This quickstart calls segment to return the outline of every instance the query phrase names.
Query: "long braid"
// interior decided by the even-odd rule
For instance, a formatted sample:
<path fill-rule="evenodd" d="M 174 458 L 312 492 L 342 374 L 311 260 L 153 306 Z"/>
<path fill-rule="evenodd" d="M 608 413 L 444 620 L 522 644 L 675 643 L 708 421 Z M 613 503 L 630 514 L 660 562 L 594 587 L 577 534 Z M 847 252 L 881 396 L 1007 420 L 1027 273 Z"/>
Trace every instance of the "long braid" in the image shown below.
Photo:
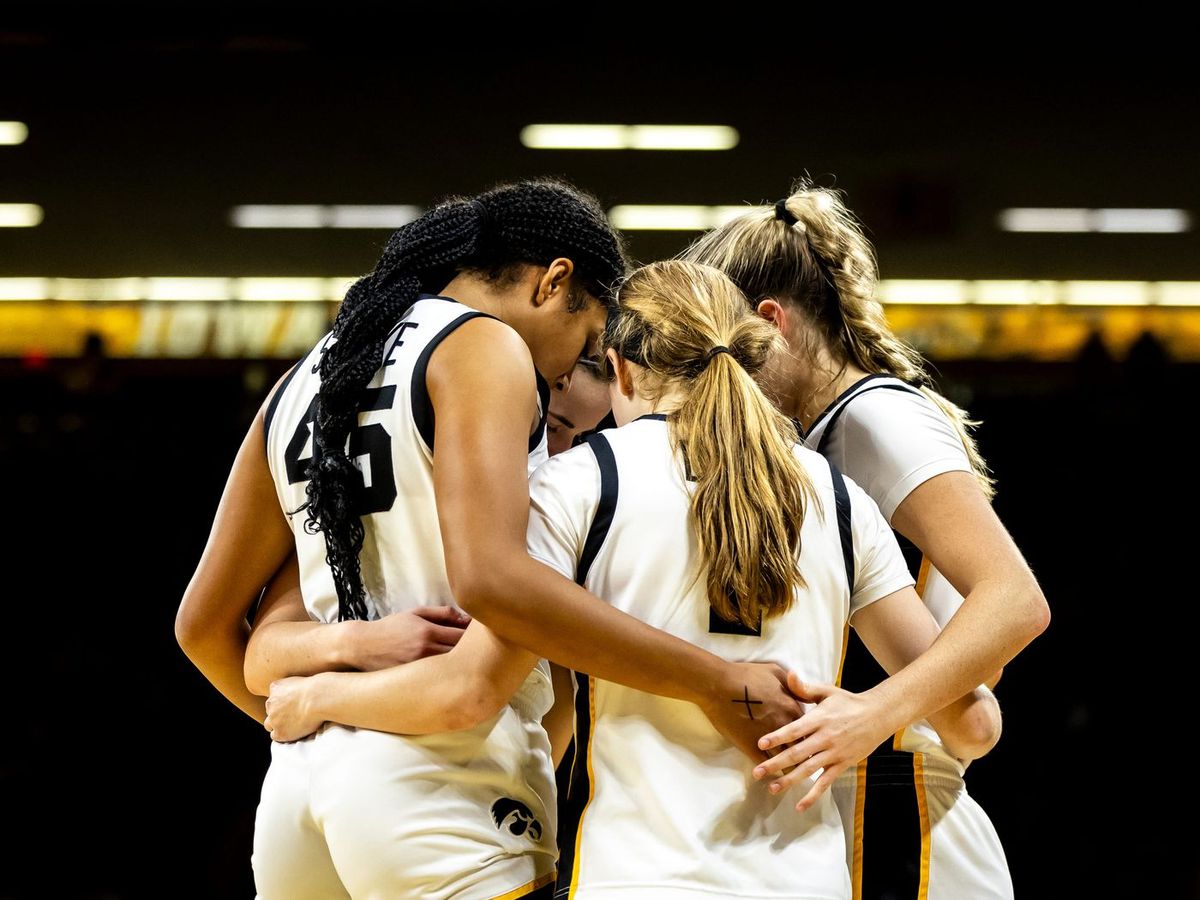
<path fill-rule="evenodd" d="M 472 200 L 452 199 L 393 233 L 373 271 L 353 284 L 345 296 L 319 364 L 321 379 L 314 424 L 314 454 L 308 468 L 306 531 L 324 533 L 329 564 L 339 598 L 339 620 L 368 618 L 359 560 L 366 533 L 358 509 L 364 487 L 362 474 L 347 454 L 347 440 L 356 422 L 363 391 L 380 367 L 386 337 L 423 291 L 440 290 L 460 271 L 475 270 L 495 277 L 515 264 L 546 265 L 559 255 L 574 260 L 580 282 L 595 296 L 605 297 L 609 286 L 624 274 L 626 264 L 621 243 L 595 199 L 562 182 L 544 179 L 500 186 Z"/>

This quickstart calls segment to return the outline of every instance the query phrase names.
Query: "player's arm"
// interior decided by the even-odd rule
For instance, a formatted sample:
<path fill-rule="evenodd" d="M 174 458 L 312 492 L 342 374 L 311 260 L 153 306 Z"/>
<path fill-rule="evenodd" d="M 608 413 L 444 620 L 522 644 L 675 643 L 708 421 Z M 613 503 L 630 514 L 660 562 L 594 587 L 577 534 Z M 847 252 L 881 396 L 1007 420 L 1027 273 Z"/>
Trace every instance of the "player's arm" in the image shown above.
<path fill-rule="evenodd" d="M 853 618 L 852 625 L 868 650 L 889 675 L 894 675 L 915 660 L 933 644 L 940 632 L 938 625 L 914 589 L 909 587 L 864 607 Z M 964 761 L 979 758 L 991 750 L 999 739 L 1002 727 L 999 705 L 987 686 L 981 686 L 927 717 L 951 754 Z"/>
<path fill-rule="evenodd" d="M 176 637 L 183 651 L 209 681 L 238 708 L 261 723 L 266 715 L 263 700 L 249 691 L 242 675 L 249 630 L 246 613 L 291 551 L 293 543 L 291 531 L 281 511 L 265 457 L 262 412 L 258 412 L 238 452 L 218 508 L 205 550 L 180 603 L 175 624 Z"/>
<path fill-rule="evenodd" d="M 622 613 L 528 555 L 526 545 L 529 498 L 526 467 L 529 424 L 534 413 L 534 371 L 527 348 L 508 326 L 482 317 L 466 323 L 442 343 L 434 353 L 427 374 L 427 386 L 436 414 L 433 472 L 447 571 L 454 595 L 464 609 L 502 637 L 569 668 L 643 691 L 698 703 L 717 728 L 751 756 L 762 758 L 754 743 L 756 735 L 797 715 L 799 708 L 786 693 L 776 668 L 730 663 Z M 750 721 L 732 701 L 747 690 L 764 701 L 765 723 Z"/>
<path fill-rule="evenodd" d="M 913 542 L 965 600 L 944 628 L 929 653 L 922 656 L 918 673 L 936 670 L 952 671 L 956 685 L 968 681 L 995 684 L 1005 664 L 1049 625 L 1049 607 L 1033 573 L 983 493 L 973 473 L 947 471 L 924 482 L 907 495 L 893 513 L 891 525 Z"/>
<path fill-rule="evenodd" d="M 824 770 L 796 808 L 807 810 L 847 766 L 856 764 L 892 734 L 915 721 L 929 717 L 939 729 L 945 729 L 952 752 L 971 756 L 983 751 L 998 737 L 999 715 L 991 697 L 975 691 L 988 672 L 984 670 L 975 686 L 956 683 L 963 670 L 944 661 L 934 666 L 922 665 L 938 646 L 937 623 L 917 595 L 895 537 L 873 500 L 850 479 L 845 479 L 852 510 L 855 589 L 849 604 L 851 620 L 869 648 L 890 676 L 872 689 L 856 694 L 831 685 L 804 683 L 792 672 L 788 683 L 797 695 L 816 704 L 802 718 L 762 738 L 763 749 L 782 748 L 777 755 L 755 768 L 755 778 L 771 778 L 771 790 L 778 791 Z"/>
<path fill-rule="evenodd" d="M 447 652 L 457 643 L 470 619 L 451 606 L 421 607 L 368 622 L 353 620 L 327 624 L 311 620 L 303 603 L 297 559 L 293 552 L 267 587 L 251 632 L 244 662 L 245 683 L 252 693 L 266 697 L 272 682 L 291 676 L 306 676 L 326 672 L 354 670 L 372 671 Z"/>
<path fill-rule="evenodd" d="M 574 721 L 574 682 L 570 671 L 556 664 L 551 664 L 554 704 L 543 718 L 543 725 L 550 740 L 553 762 L 556 769 L 560 763 L 573 737 Z"/>
<path fill-rule="evenodd" d="M 276 681 L 270 687 L 265 725 L 276 741 L 293 741 L 310 734 L 326 721 L 398 734 L 427 734 L 471 728 L 494 716 L 513 695 L 538 661 L 533 655 L 499 638 L 479 622 L 472 622 L 453 651 L 375 672 L 336 672 Z"/>

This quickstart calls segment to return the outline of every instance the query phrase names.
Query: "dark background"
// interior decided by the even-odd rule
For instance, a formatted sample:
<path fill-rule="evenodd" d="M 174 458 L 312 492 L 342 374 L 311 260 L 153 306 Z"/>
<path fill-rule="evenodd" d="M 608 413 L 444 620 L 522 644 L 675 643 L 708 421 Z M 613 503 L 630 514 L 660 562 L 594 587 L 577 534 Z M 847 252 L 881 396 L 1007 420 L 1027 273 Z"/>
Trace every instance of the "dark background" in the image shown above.
<path fill-rule="evenodd" d="M 29 27 L 0 30 L 0 117 L 29 123 L 28 143 L 0 149 L 0 202 L 39 202 L 47 211 L 42 227 L 0 230 L 0 276 L 337 275 L 369 269 L 387 234 L 361 231 L 244 231 L 227 226 L 228 208 L 241 203 L 430 203 L 446 193 L 472 193 L 504 178 L 566 174 L 606 203 L 732 203 L 777 199 L 803 171 L 843 188 L 875 239 L 885 278 L 1200 279 L 1196 235 L 1009 235 L 995 229 L 994 213 L 1008 206 L 1199 207 L 1197 82 L 1167 70 L 1114 74 L 1079 68 L 1012 77 L 890 66 L 787 66 L 768 53 L 756 63 L 717 45 L 680 60 L 639 53 L 636 43 L 600 54 L 572 46 L 543 55 L 510 47 L 417 49 L 358 36 L 352 44 L 322 29 L 211 28 L 171 34 L 116 29 L 90 34 Z M 0 792 L 11 827 L 0 865 L 0 897 L 250 897 L 250 832 L 269 744 L 259 726 L 229 706 L 181 656 L 171 630 L 177 604 L 202 549 L 225 477 L 250 417 L 286 360 L 0 360 L 0 457 L 5 477 L 3 671 L 9 708 L 0 753 Z M 1166 356 L 1150 338 L 1117 360 L 1096 340 L 1067 363 L 936 361 L 943 390 L 985 421 L 979 440 L 1001 483 L 995 506 L 1039 576 L 1054 615 L 1049 631 L 1008 667 L 998 691 L 1007 718 L 1001 746 L 971 768 L 967 783 L 1002 835 L 1019 897 L 1200 895 L 1187 758 L 1193 614 L 1191 425 L 1200 366 Z M 735 124 L 743 140 L 731 153 L 530 152 L 516 140 L 520 126 L 539 120 Z M 635 233 L 631 249 L 643 261 L 675 253 L 691 235 Z"/>

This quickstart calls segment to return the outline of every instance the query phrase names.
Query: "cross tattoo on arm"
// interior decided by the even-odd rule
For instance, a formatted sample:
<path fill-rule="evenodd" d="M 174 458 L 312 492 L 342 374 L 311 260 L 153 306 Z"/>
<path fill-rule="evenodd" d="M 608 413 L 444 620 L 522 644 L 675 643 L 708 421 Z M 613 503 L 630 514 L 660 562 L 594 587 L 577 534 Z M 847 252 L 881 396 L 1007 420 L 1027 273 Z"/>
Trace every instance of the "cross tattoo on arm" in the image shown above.
<path fill-rule="evenodd" d="M 750 719 L 754 720 L 752 705 L 762 705 L 763 701 L 754 700 L 749 697 L 748 690 L 748 686 L 744 686 L 744 697 L 741 699 L 733 699 L 731 702 L 745 705 Z"/>

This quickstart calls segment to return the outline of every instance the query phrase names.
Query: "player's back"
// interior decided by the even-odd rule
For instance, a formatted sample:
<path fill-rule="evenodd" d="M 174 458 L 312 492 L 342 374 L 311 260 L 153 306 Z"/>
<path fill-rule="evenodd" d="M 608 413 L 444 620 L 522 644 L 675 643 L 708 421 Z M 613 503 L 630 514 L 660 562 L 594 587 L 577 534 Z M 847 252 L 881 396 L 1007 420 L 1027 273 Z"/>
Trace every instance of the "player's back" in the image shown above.
<path fill-rule="evenodd" d="M 443 339 L 468 320 L 485 315 L 448 298 L 422 294 L 387 336 L 378 369 L 362 393 L 357 423 L 349 435 L 348 454 L 363 473 L 364 485 L 359 510 L 365 532 L 360 562 L 366 604 L 371 618 L 419 606 L 453 603 L 445 568 L 432 476 L 435 415 L 424 382 L 430 358 Z M 307 469 L 314 453 L 313 433 L 316 398 L 320 387 L 319 360 L 330 337 L 326 336 L 294 369 L 272 399 L 265 423 L 268 459 L 280 501 L 295 535 L 305 604 L 313 618 L 326 622 L 338 621 L 338 603 L 323 534 L 306 529 Z M 531 438 L 530 467 L 546 458 L 543 428 Z M 541 394 L 544 411 L 548 394 Z"/>
<path fill-rule="evenodd" d="M 380 809 L 391 810 L 379 820 L 386 829 L 388 860 L 402 870 L 408 895 L 434 898 L 494 896 L 493 885 L 547 877 L 554 864 L 555 809 L 549 743 L 539 720 L 553 702 L 547 663 L 541 661 L 506 707 L 474 729 L 409 737 L 329 724 L 298 744 L 273 744 L 273 765 L 308 787 L 311 806 L 306 812 L 319 823 L 342 808 L 369 826 Z M 434 414 L 424 379 L 434 351 L 456 328 L 483 314 L 447 298 L 423 294 L 386 337 L 378 370 L 361 394 L 358 418 L 349 435 L 347 453 L 364 474 L 359 510 L 365 533 L 360 558 L 366 605 L 371 619 L 418 606 L 453 603 L 446 572 L 433 481 Z M 297 546 L 304 602 L 312 618 L 325 622 L 338 621 L 338 600 L 322 534 L 306 529 L 306 475 L 314 449 L 312 431 L 320 380 L 319 361 L 328 336 L 301 361 L 273 396 L 265 420 L 268 459 L 282 508 L 288 515 Z M 544 414 L 548 392 L 538 379 L 543 421 L 530 439 L 530 465 L 545 459 Z M 518 813 L 529 827 L 510 828 Z"/>
<path fill-rule="evenodd" d="M 802 816 L 793 809 L 797 796 L 773 796 L 751 776 L 752 764 L 714 729 L 697 706 L 582 677 L 577 702 L 577 754 L 569 797 L 559 802 L 563 827 L 560 889 L 569 876 L 579 897 L 624 896 L 634 884 L 653 891 L 654 897 L 839 897 L 849 895 L 841 822 L 827 795 Z M 853 507 L 855 540 L 865 554 L 885 528 L 869 499 L 851 483 L 836 483 L 829 465 L 818 455 L 799 446 L 795 451 L 815 487 L 802 527 L 799 567 L 805 581 L 790 609 L 750 628 L 718 618 L 708 604 L 698 542 L 689 512 L 691 488 L 682 463 L 672 452 L 664 417 L 651 415 L 612 431 L 551 461 L 534 475 L 530 552 L 562 571 L 572 564 L 570 546 L 581 548 L 576 575 L 589 590 L 637 618 L 731 660 L 777 662 L 809 679 L 828 683 L 836 679 L 851 601 L 837 507 Z M 911 583 L 896 552 L 885 574 L 864 571 L 854 609 Z M 565 519 L 576 523 L 555 538 L 538 537 L 539 529 L 563 526 Z M 753 710 L 754 697 L 729 697 Z"/>

